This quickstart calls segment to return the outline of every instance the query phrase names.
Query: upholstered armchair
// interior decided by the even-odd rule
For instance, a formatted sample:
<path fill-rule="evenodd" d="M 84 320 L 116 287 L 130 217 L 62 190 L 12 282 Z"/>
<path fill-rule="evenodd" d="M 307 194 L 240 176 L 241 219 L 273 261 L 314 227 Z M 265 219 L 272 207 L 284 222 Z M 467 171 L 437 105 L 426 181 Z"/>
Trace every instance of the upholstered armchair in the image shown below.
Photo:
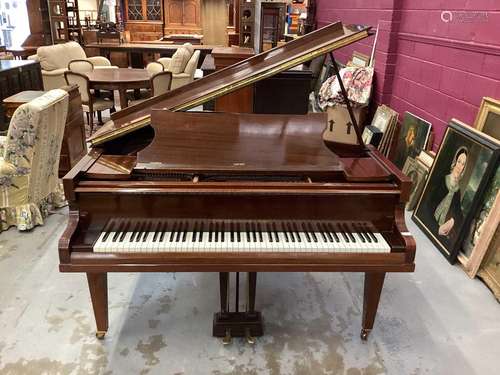
<path fill-rule="evenodd" d="M 29 56 L 29 59 L 39 61 L 41 66 L 42 72 L 43 85 L 45 90 L 49 90 L 62 87 L 66 85 L 64 74 L 68 69 L 68 64 L 73 60 L 87 60 L 92 63 L 94 69 L 98 69 L 117 68 L 111 65 L 110 61 L 106 58 L 101 56 L 87 57 L 82 47 L 76 42 L 67 42 L 67 43 L 38 47 L 36 55 Z"/>
<path fill-rule="evenodd" d="M 42 96 L 20 106 L 15 112 L 11 120 L 7 135 L 3 140 L 2 154 L 0 154 L 0 232 L 14 225 L 20 230 L 28 230 L 43 223 L 51 208 L 60 207 L 66 204 L 63 191 L 58 177 L 59 159 L 68 108 L 68 93 L 60 88 L 48 92 Z"/>
<path fill-rule="evenodd" d="M 161 58 L 156 61 L 160 63 L 164 66 L 164 70 L 172 72 L 172 81 L 171 88 L 172 90 L 192 82 L 194 78 L 200 55 L 200 51 L 198 50 L 194 51 L 193 46 L 186 42 L 182 47 L 178 48 L 175 54 L 170 58 Z"/>

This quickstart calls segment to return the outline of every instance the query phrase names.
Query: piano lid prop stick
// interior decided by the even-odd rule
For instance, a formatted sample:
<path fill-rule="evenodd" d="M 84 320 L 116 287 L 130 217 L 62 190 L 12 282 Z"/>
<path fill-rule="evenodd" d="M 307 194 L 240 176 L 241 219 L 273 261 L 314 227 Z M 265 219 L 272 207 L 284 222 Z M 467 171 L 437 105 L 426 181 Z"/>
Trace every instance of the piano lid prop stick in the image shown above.
<path fill-rule="evenodd" d="M 380 24 L 381 23 L 378 23 L 377 28 L 374 39 L 374 41 L 371 54 L 370 59 L 369 67 L 373 68 L 374 62 L 374 57 L 377 43 L 378 39 L 378 35 Z"/>

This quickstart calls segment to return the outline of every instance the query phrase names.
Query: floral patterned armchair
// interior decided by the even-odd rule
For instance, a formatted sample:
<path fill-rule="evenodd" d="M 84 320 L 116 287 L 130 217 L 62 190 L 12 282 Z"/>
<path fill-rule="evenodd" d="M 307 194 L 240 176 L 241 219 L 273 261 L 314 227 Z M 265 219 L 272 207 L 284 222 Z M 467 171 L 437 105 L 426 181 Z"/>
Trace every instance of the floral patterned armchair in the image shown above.
<path fill-rule="evenodd" d="M 60 88 L 48 92 L 42 96 L 20 106 L 13 115 L 7 135 L 0 140 L 3 144 L 0 150 L 0 231 L 5 230 L 15 224 L 19 230 L 28 230 L 42 223 L 52 207 L 60 207 L 66 204 L 63 191 L 58 176 L 59 158 L 68 108 L 68 93 Z"/>

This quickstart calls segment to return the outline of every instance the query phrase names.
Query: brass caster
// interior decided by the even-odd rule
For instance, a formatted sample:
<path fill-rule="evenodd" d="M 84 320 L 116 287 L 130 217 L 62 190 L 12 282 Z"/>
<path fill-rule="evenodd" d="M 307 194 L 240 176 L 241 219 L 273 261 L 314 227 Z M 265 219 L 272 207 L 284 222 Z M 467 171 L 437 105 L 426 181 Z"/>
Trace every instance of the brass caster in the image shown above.
<path fill-rule="evenodd" d="M 360 336 L 362 341 L 367 341 L 367 339 L 371 330 L 369 329 L 362 329 L 361 332 Z"/>
<path fill-rule="evenodd" d="M 100 340 L 103 340 L 105 338 L 106 332 L 107 331 L 96 331 L 96 338 Z"/>
<path fill-rule="evenodd" d="M 226 330 L 226 334 L 225 336 L 222 340 L 223 345 L 228 345 L 232 343 L 232 340 L 230 328 Z"/>
<path fill-rule="evenodd" d="M 249 329 L 246 329 L 245 334 L 247 343 L 251 345 L 253 345 L 257 342 L 256 341 L 255 337 L 251 336 L 250 331 Z"/>

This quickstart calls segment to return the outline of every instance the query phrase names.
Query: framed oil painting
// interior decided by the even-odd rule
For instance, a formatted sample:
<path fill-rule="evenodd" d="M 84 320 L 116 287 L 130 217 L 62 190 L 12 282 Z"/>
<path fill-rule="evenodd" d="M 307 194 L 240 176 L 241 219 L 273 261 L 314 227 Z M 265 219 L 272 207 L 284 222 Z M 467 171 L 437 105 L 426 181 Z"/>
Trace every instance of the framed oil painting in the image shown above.
<path fill-rule="evenodd" d="M 500 101 L 489 97 L 485 97 L 482 101 L 479 111 L 474 124 L 476 129 L 497 139 L 500 140 Z"/>
<path fill-rule="evenodd" d="M 425 149 L 428 141 L 431 129 L 431 123 L 415 115 L 408 112 L 405 112 L 402 124 L 400 129 L 395 148 L 393 159 L 394 164 L 400 169 L 402 169 L 408 157 L 415 158 L 421 151 Z"/>
<path fill-rule="evenodd" d="M 455 262 L 459 251 L 462 245 L 462 241 L 481 201 L 486 187 L 496 169 L 500 148 L 499 143 L 491 137 L 487 136 L 457 120 L 454 119 L 449 123 L 438 153 L 430 171 L 422 194 L 413 215 L 413 219 L 447 259 L 451 263 Z"/>
<path fill-rule="evenodd" d="M 354 51 L 352 55 L 351 59 L 347 65 L 350 66 L 364 67 L 368 67 L 370 63 L 370 56 Z"/>
<path fill-rule="evenodd" d="M 479 209 L 471 223 L 468 233 L 463 242 L 462 249 L 458 256 L 459 261 L 463 266 L 465 271 L 471 278 L 475 277 L 491 243 L 495 233 L 498 230 L 500 222 L 500 167 L 497 165 L 496 171 L 486 191 Z"/>

